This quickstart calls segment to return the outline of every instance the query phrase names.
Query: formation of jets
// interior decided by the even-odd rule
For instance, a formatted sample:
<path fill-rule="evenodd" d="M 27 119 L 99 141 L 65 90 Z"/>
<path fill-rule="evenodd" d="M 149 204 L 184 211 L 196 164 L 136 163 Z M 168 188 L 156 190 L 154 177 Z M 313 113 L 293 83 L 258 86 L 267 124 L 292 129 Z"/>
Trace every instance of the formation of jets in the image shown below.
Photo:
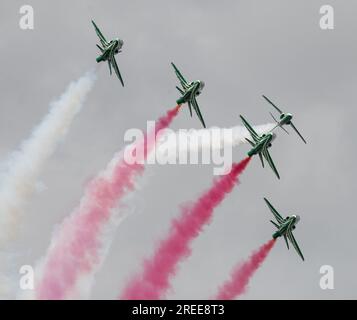
<path fill-rule="evenodd" d="M 280 114 L 279 121 L 270 113 L 276 123 L 276 126 L 272 128 L 269 132 L 259 135 L 241 114 L 240 116 L 241 120 L 251 136 L 252 140 L 245 138 L 252 146 L 251 150 L 247 153 L 249 157 L 258 154 L 260 158 L 263 168 L 264 166 L 264 159 L 266 160 L 279 180 L 280 177 L 275 165 L 270 155 L 268 150 L 272 145 L 272 143 L 276 136 L 273 131 L 278 127 L 282 128 L 283 130 L 287 132 L 283 126 L 286 125 L 290 125 L 296 132 L 306 145 L 306 141 L 291 121 L 293 117 L 291 113 L 283 113 L 273 102 L 263 95 L 263 98 L 271 104 Z M 289 240 L 303 261 L 304 257 L 292 233 L 300 219 L 299 215 L 292 215 L 285 218 L 282 217 L 266 198 L 263 198 L 276 219 L 276 222 L 270 220 L 278 230 L 271 236 L 275 239 L 279 237 L 284 237 L 286 244 L 289 250 Z"/>
<path fill-rule="evenodd" d="M 196 97 L 200 95 L 205 85 L 204 81 L 196 80 L 188 83 L 174 63 L 171 63 L 180 82 L 182 88 L 176 86 L 176 87 L 182 96 L 176 101 L 179 106 L 187 102 L 191 117 L 192 117 L 192 108 L 193 108 L 204 128 L 206 128 L 205 122 L 201 113 L 200 109 L 196 100 Z M 94 21 L 92 20 L 93 25 L 96 33 L 99 38 L 101 45 L 96 44 L 101 53 L 96 59 L 97 63 L 104 61 L 107 61 L 109 66 L 110 74 L 112 74 L 112 67 L 124 88 L 124 83 L 115 58 L 116 54 L 120 53 L 124 43 L 122 39 L 114 39 L 108 42 Z"/>
<path fill-rule="evenodd" d="M 306 145 L 306 141 L 292 122 L 293 115 L 290 113 L 285 113 L 263 94 L 263 98 L 271 105 L 272 105 L 279 114 L 279 119 L 278 121 L 270 111 L 270 113 L 276 124 L 269 132 L 259 135 L 241 114 L 240 117 L 251 137 L 251 139 L 246 138 L 252 147 L 248 152 L 248 156 L 251 157 L 258 154 L 263 168 L 265 159 L 279 180 L 280 176 L 268 151 L 277 135 L 273 131 L 278 127 L 289 133 L 283 126 L 288 125 L 292 127 Z M 207 128 L 196 99 L 201 93 L 205 85 L 204 81 L 198 80 L 188 82 L 173 62 L 171 64 L 180 83 L 181 87 L 175 86 L 181 95 L 176 101 L 177 105 L 181 105 L 187 103 L 191 118 L 193 113 L 192 110 L 193 109 L 204 128 Z M 124 88 L 124 83 L 115 58 L 116 54 L 120 53 L 124 43 L 123 40 L 117 38 L 108 42 L 93 20 L 92 21 L 96 33 L 99 38 L 101 45 L 96 44 L 101 53 L 96 59 L 97 62 L 107 61 L 109 66 L 110 74 L 112 74 L 112 68 Z M 289 240 L 303 261 L 304 257 L 292 233 L 300 219 L 298 215 L 293 215 L 283 218 L 267 199 L 263 198 L 277 221 L 271 221 L 277 229 L 272 236 L 275 239 L 279 237 L 284 237 L 286 244 L 289 250 Z"/>
<path fill-rule="evenodd" d="M 278 126 L 288 133 L 283 126 L 286 125 L 290 125 L 296 132 L 306 145 L 306 140 L 302 136 L 292 122 L 293 115 L 290 113 L 283 113 L 273 102 L 263 95 L 263 98 L 267 101 L 280 113 L 280 117 L 279 121 L 270 113 L 276 123 L 276 126 L 270 130 L 270 132 L 260 135 L 257 134 L 250 124 L 246 121 L 241 114 L 240 117 L 244 125 L 249 132 L 253 140 L 253 141 L 247 138 L 245 139 L 254 147 L 248 152 L 248 156 L 252 156 L 258 154 L 260 158 L 263 168 L 264 166 L 264 162 L 263 157 L 264 157 L 279 180 L 280 176 L 272 159 L 269 153 L 268 148 L 272 147 L 272 142 L 276 136 L 273 132 Z"/>

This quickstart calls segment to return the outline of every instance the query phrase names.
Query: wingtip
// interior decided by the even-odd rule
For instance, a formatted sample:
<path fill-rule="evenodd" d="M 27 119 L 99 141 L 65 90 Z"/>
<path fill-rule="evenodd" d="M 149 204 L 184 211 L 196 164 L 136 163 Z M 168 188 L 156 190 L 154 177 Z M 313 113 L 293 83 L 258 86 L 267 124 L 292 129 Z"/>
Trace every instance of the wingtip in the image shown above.
<path fill-rule="evenodd" d="M 265 203 L 269 208 L 270 204 L 270 203 L 268 199 L 264 197 L 263 200 L 264 198 Z"/>

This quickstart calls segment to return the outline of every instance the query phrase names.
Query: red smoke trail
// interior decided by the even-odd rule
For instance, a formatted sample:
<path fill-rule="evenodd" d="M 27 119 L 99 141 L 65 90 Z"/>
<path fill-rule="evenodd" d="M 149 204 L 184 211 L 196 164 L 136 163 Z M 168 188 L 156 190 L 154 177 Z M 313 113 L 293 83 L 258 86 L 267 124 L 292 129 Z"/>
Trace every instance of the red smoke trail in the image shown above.
<path fill-rule="evenodd" d="M 108 176 L 98 176 L 88 186 L 79 206 L 63 223 L 54 237 L 46 256 L 36 294 L 38 299 L 63 299 L 74 290 L 81 277 L 92 273 L 100 262 L 100 254 L 103 246 L 101 237 L 103 229 L 111 217 L 111 212 L 117 205 L 119 200 L 134 188 L 133 180 L 144 170 L 144 164 L 128 164 L 123 158 L 119 158 Z M 155 136 L 159 131 L 168 127 L 178 112 L 179 107 L 177 106 L 156 122 L 155 130 L 152 138 L 146 136 L 137 144 L 145 143 L 144 161 L 149 152 L 153 149 L 155 142 Z"/>
<path fill-rule="evenodd" d="M 170 286 L 170 279 L 175 275 L 179 262 L 188 257 L 191 252 L 190 244 L 200 233 L 205 225 L 210 222 L 214 210 L 224 199 L 227 193 L 231 192 L 238 180 L 239 175 L 243 172 L 250 160 L 250 156 L 237 164 L 234 164 L 230 173 L 221 177 L 213 182 L 213 186 L 200 196 L 198 200 L 184 208 L 179 218 L 173 220 L 171 225 L 169 234 L 158 245 L 152 257 L 148 260 L 144 261 L 143 272 L 131 280 L 121 295 L 120 299 L 132 300 L 145 299 L 149 300 L 160 299 L 166 294 Z"/>
<path fill-rule="evenodd" d="M 266 243 L 259 248 L 258 251 L 254 252 L 253 253 L 248 260 L 243 263 L 238 265 L 233 271 L 229 280 L 220 288 L 218 293 L 215 299 L 220 300 L 231 300 L 239 296 L 245 292 L 248 284 L 250 280 L 254 274 L 264 261 L 275 243 L 275 239 L 271 239 Z"/>

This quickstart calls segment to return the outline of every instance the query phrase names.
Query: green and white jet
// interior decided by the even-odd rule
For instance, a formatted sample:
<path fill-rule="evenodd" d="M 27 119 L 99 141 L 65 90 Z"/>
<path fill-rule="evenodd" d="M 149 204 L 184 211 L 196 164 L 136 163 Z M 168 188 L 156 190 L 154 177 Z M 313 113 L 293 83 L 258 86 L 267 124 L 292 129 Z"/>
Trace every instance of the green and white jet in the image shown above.
<path fill-rule="evenodd" d="M 271 132 L 266 133 L 259 136 L 246 120 L 240 114 L 240 117 L 244 125 L 247 129 L 252 137 L 253 141 L 247 138 L 245 139 L 254 147 L 248 152 L 248 156 L 251 157 L 254 155 L 258 154 L 261 161 L 263 168 L 264 166 L 264 162 L 263 157 L 264 157 L 279 180 L 280 178 L 279 174 L 269 153 L 268 148 L 272 147 L 272 142 L 276 137 L 275 133 Z"/>
<path fill-rule="evenodd" d="M 101 62 L 102 61 L 108 61 L 109 71 L 110 69 L 110 74 L 112 74 L 112 66 L 113 68 L 123 87 L 124 87 L 124 83 L 114 56 L 122 51 L 121 50 L 121 49 L 124 43 L 123 40 L 117 38 L 112 40 L 109 42 L 107 41 L 93 20 L 92 19 L 92 23 L 99 38 L 101 43 L 101 46 L 97 44 L 97 46 L 101 52 L 101 55 L 96 58 L 97 63 Z"/>
<path fill-rule="evenodd" d="M 277 110 L 280 114 L 279 121 L 275 119 L 275 118 L 271 112 L 270 113 L 270 114 L 277 124 L 272 130 L 273 130 L 277 127 L 279 127 L 283 129 L 287 134 L 289 132 L 284 128 L 282 127 L 285 125 L 290 125 L 299 136 L 306 145 L 306 142 L 302 135 L 300 133 L 292 122 L 293 115 L 290 113 L 285 113 L 280 110 L 273 102 L 264 95 L 263 94 L 263 98 Z"/>
<path fill-rule="evenodd" d="M 271 236 L 275 239 L 282 236 L 284 237 L 288 250 L 289 248 L 289 244 L 288 239 L 304 262 L 304 257 L 293 235 L 292 231 L 296 228 L 296 224 L 300 221 L 299 215 L 292 215 L 285 218 L 282 217 L 266 198 L 264 198 L 267 205 L 273 214 L 277 222 L 270 220 L 278 230 Z"/>
<path fill-rule="evenodd" d="M 171 63 L 175 71 L 176 75 L 180 82 L 182 89 L 176 86 L 177 90 L 183 95 L 175 102 L 179 105 L 181 105 L 184 103 L 188 103 L 188 105 L 191 117 L 192 117 L 192 107 L 196 113 L 204 128 L 206 128 L 206 126 L 198 105 L 196 99 L 197 96 L 200 95 L 205 84 L 203 81 L 197 80 L 188 83 L 181 73 L 177 68 L 174 63 Z"/>

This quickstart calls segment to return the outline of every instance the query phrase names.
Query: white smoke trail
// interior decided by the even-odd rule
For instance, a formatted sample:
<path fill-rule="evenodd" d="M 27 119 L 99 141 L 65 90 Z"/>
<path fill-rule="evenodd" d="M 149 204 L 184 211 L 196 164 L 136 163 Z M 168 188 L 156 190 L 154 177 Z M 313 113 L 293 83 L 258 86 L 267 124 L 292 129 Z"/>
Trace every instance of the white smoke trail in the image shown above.
<path fill-rule="evenodd" d="M 72 82 L 61 97 L 50 104 L 49 112 L 38 126 L 34 128 L 29 138 L 22 143 L 18 150 L 11 154 L 1 175 L 0 184 L 0 250 L 6 247 L 7 243 L 16 236 L 27 203 L 38 187 L 38 178 L 45 163 L 54 152 L 59 142 L 65 137 L 74 118 L 79 112 L 87 95 L 93 87 L 96 77 L 95 71 L 90 71 L 76 81 Z M 0 280 L 0 289 L 4 282 Z"/>
<path fill-rule="evenodd" d="M 160 138 L 159 143 L 165 143 L 168 141 L 175 141 L 178 152 L 196 151 L 197 146 L 201 151 L 207 149 L 214 150 L 226 147 L 235 147 L 243 143 L 247 143 L 246 138 L 251 138 L 251 137 L 247 129 L 243 126 L 236 126 L 228 128 L 223 128 L 215 127 L 195 130 L 195 129 L 174 131 L 167 129 L 167 133 Z M 275 124 L 271 123 L 254 126 L 254 130 L 260 135 L 266 133 L 274 128 Z M 198 142 L 198 146 L 196 143 L 190 143 L 190 141 Z M 160 147 L 158 147 L 158 151 L 160 152 Z"/>
<path fill-rule="evenodd" d="M 190 130 L 181 129 L 176 132 L 168 129 L 158 142 L 155 152 L 151 153 L 147 161 L 148 164 L 190 164 L 213 164 L 213 175 L 219 175 L 226 174 L 231 170 L 233 162 L 233 149 L 240 144 L 247 142 L 246 138 L 251 138 L 250 134 L 246 128 L 242 126 L 234 126 L 236 127 L 226 128 L 212 127 L 208 129 Z M 260 135 L 273 129 L 275 124 L 266 124 L 254 127 L 256 132 Z"/>
<path fill-rule="evenodd" d="M 49 112 L 38 126 L 33 131 L 30 137 L 21 144 L 20 148 L 11 155 L 7 165 L 8 169 L 2 176 L 0 190 L 0 246 L 5 242 L 9 240 L 13 235 L 24 207 L 38 185 L 38 177 L 43 166 L 48 159 L 54 152 L 58 143 L 62 140 L 67 133 L 74 118 L 80 110 L 83 104 L 85 98 L 93 86 L 95 81 L 96 77 L 94 72 L 89 72 L 76 81 L 71 83 L 63 95 L 57 100 L 51 103 Z"/>

